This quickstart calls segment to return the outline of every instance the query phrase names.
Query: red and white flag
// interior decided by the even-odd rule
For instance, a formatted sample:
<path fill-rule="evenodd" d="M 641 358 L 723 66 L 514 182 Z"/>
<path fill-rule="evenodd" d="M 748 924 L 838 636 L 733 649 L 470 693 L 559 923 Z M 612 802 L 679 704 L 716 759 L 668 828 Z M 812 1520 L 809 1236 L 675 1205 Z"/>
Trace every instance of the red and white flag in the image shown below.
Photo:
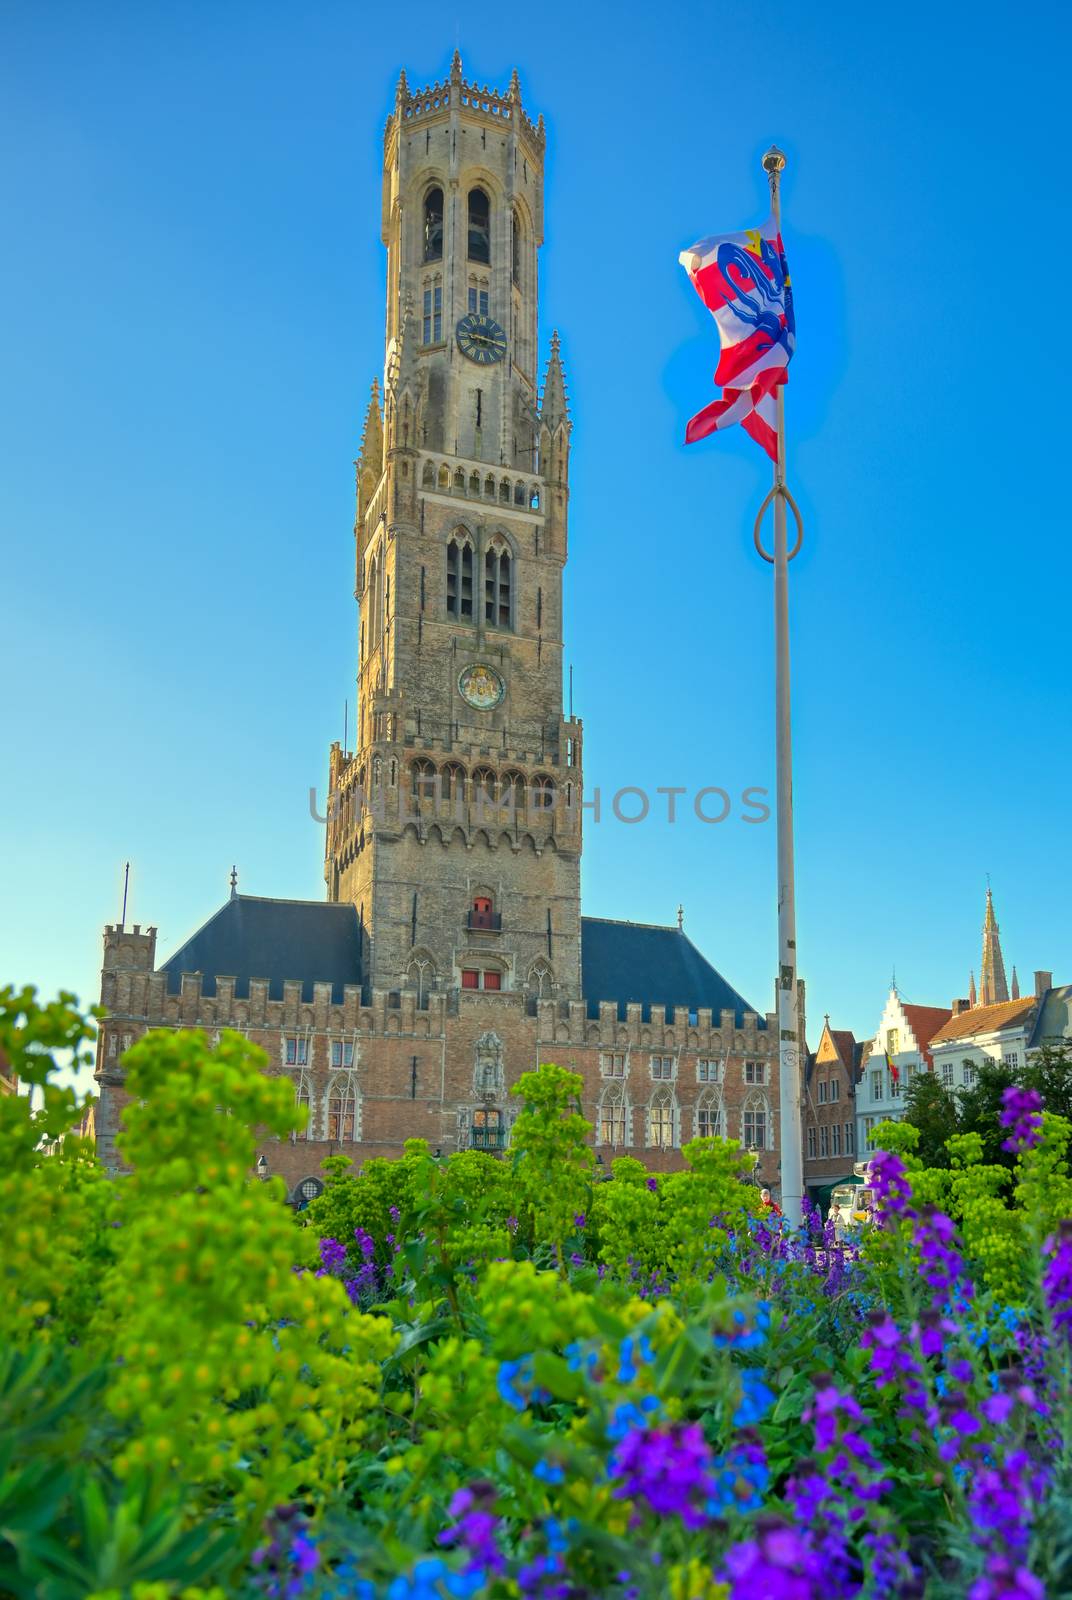
<path fill-rule="evenodd" d="M 775 390 L 784 383 L 795 344 L 795 326 L 791 283 L 780 233 L 773 217 L 762 228 L 703 239 L 678 256 L 699 295 L 716 320 L 722 348 L 714 379 L 723 394 L 694 416 L 686 427 L 687 444 L 738 422 L 776 461 L 777 449 Z"/>

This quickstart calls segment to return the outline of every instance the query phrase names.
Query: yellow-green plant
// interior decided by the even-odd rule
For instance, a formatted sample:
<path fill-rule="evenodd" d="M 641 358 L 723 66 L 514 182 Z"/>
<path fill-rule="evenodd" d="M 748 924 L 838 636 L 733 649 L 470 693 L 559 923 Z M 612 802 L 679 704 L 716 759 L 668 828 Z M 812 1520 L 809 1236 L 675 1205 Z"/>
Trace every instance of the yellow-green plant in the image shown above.
<path fill-rule="evenodd" d="M 592 1128 L 579 1110 L 582 1077 L 553 1064 L 544 1064 L 536 1072 L 523 1073 L 510 1092 L 524 1099 L 524 1108 L 514 1123 L 512 1139 L 521 1206 L 528 1213 L 535 1241 L 549 1243 L 555 1248 L 560 1272 L 566 1274 L 565 1240 L 576 1231 L 575 1217 L 586 1212 L 590 1199 L 594 1154 L 587 1141 Z"/>

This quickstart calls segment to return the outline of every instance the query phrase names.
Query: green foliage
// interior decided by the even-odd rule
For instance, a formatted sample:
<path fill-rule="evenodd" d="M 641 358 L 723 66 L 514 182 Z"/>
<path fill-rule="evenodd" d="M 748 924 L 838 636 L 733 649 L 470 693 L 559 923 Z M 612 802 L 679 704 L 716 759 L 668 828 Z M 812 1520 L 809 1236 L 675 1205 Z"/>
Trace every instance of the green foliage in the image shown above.
<path fill-rule="evenodd" d="M 945 1143 L 951 1130 L 957 1127 L 957 1107 L 955 1097 L 936 1074 L 929 1071 L 913 1074 L 905 1099 L 905 1122 L 918 1130 L 919 1138 L 914 1148 L 915 1154 L 926 1168 L 948 1169 L 949 1158 Z"/>
<path fill-rule="evenodd" d="M 586 1213 L 590 1201 L 594 1154 L 588 1142 L 591 1127 L 580 1112 L 581 1076 L 548 1063 L 535 1072 L 523 1073 L 510 1091 L 525 1101 L 513 1127 L 514 1172 L 520 1195 L 518 1215 L 527 1214 L 536 1241 L 549 1243 L 556 1253 L 560 1271 L 566 1274 L 566 1239 L 575 1232 L 574 1216 Z"/>

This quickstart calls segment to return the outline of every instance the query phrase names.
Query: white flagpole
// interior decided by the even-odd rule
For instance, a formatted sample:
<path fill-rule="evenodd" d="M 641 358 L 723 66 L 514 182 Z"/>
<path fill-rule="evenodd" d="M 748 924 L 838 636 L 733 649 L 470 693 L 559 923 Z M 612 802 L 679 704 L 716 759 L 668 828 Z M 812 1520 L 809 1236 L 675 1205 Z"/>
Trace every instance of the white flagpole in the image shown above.
<path fill-rule="evenodd" d="M 777 456 L 774 468 L 774 589 L 776 693 L 776 781 L 779 963 L 777 993 L 778 1019 L 781 1170 L 781 1203 L 785 1218 L 796 1227 L 802 1220 L 801 1047 L 798 1006 L 795 907 L 788 603 L 788 566 L 786 509 L 784 384 L 776 388 Z M 773 146 L 762 159 L 768 177 L 775 225 L 781 231 L 780 176 L 786 164 L 785 154 Z"/>

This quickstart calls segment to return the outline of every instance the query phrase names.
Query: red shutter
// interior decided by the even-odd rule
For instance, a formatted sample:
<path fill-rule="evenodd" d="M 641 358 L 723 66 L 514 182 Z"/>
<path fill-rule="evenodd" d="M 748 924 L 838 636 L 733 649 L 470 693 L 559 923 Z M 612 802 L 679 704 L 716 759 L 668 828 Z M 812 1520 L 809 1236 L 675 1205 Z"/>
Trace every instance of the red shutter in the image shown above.
<path fill-rule="evenodd" d="M 463 989 L 477 989 L 479 986 L 479 973 L 475 970 L 463 970 L 461 976 Z"/>

